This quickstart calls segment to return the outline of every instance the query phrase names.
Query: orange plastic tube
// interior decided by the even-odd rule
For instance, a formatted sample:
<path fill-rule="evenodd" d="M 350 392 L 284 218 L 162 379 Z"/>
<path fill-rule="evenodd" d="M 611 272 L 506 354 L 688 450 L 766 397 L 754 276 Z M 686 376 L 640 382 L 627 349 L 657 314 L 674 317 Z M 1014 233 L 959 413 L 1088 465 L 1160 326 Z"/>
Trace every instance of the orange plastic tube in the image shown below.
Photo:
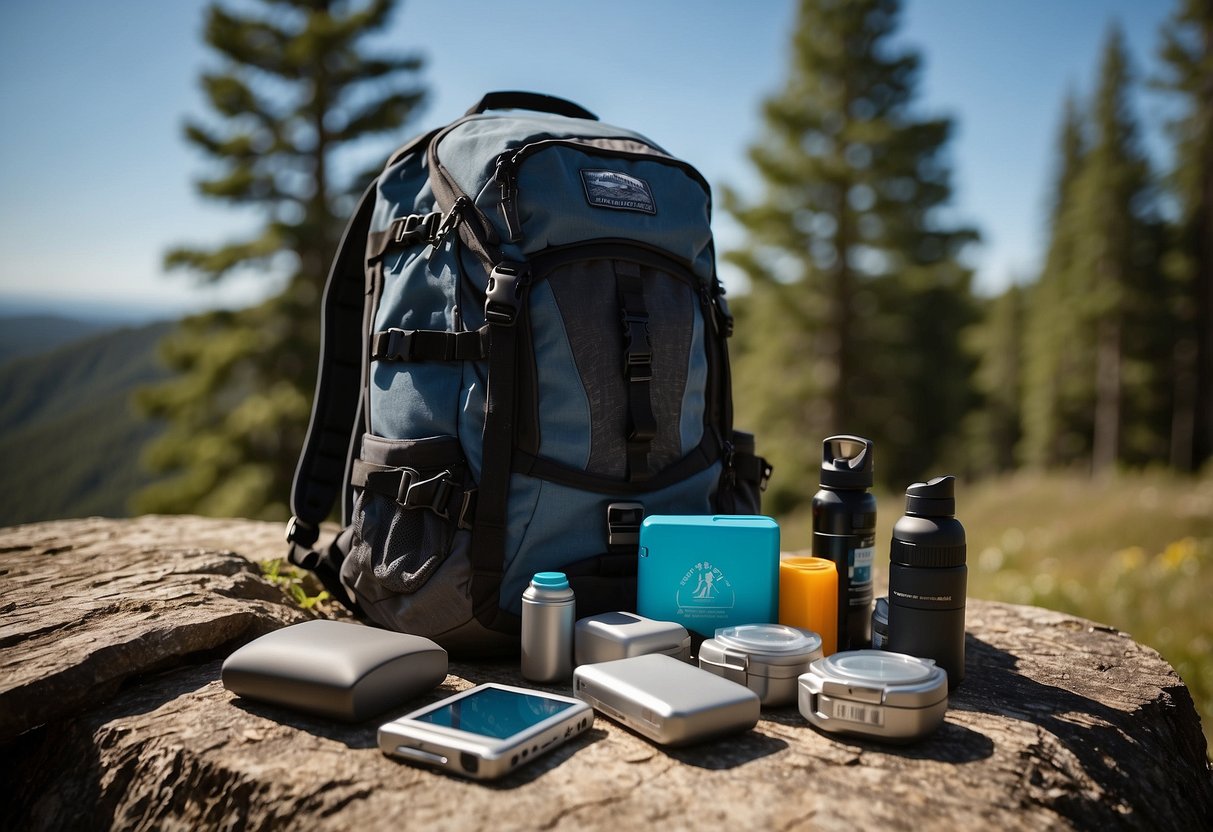
<path fill-rule="evenodd" d="M 780 560 L 779 623 L 811 630 L 821 635 L 823 653 L 827 656 L 837 651 L 837 568 L 833 561 L 816 557 L 791 557 Z"/>

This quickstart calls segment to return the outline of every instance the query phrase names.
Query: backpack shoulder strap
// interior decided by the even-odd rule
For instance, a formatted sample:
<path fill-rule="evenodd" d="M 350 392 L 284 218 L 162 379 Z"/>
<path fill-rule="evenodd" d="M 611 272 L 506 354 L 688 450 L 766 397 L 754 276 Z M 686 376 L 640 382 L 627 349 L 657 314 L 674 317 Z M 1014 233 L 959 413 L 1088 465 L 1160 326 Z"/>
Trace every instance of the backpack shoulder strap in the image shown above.
<path fill-rule="evenodd" d="M 366 246 L 376 195 L 376 179 L 365 191 L 343 234 L 323 293 L 320 358 L 311 419 L 295 474 L 290 501 L 292 516 L 287 528 L 287 542 L 291 544 L 290 561 L 313 570 L 318 556 L 312 549 L 319 536 L 320 524 L 325 520 L 348 481 L 349 467 L 362 433 L 362 390 L 365 383 L 367 338 L 366 279 L 365 268 Z"/>

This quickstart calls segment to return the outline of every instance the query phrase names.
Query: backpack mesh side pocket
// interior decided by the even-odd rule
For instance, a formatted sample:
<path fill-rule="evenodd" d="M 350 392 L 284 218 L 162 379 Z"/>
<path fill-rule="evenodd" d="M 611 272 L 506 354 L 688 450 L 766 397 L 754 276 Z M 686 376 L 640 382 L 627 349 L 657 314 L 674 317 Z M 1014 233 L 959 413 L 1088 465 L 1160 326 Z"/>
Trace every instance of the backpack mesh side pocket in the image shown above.
<path fill-rule="evenodd" d="M 371 574 L 386 590 L 408 595 L 419 590 L 449 554 L 465 496 L 463 483 L 466 467 L 458 440 L 449 436 L 394 441 L 367 435 L 355 473 L 355 500 L 352 521 L 353 545 L 349 556 L 361 571 Z"/>

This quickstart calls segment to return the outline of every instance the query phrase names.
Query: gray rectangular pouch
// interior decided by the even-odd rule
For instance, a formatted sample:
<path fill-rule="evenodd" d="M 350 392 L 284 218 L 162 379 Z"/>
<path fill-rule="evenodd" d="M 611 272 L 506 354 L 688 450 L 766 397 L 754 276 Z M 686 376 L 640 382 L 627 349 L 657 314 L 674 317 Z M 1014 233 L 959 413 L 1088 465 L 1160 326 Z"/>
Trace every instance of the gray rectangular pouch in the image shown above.
<path fill-rule="evenodd" d="M 262 636 L 233 652 L 222 665 L 221 678 L 225 688 L 238 696 L 349 722 L 363 721 L 429 691 L 445 680 L 448 664 L 447 652 L 430 639 L 339 621 L 317 620 L 289 626 Z"/>

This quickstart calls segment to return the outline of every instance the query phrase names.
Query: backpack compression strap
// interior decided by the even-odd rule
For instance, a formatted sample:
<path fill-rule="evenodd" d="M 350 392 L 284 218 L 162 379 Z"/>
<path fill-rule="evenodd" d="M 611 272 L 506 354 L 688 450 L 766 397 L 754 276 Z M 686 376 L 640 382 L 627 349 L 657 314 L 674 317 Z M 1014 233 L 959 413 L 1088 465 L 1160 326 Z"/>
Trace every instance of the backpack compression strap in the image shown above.
<path fill-rule="evenodd" d="M 493 267 L 486 293 L 485 313 L 489 336 L 489 357 L 485 419 L 482 436 L 483 455 L 469 557 L 472 568 L 471 594 L 475 616 L 485 627 L 508 632 L 511 627 L 499 605 L 499 589 L 502 576 L 507 527 L 507 502 L 513 463 L 518 322 L 525 313 L 527 292 L 530 281 L 529 265 L 523 263 L 503 262 Z"/>
<path fill-rule="evenodd" d="M 356 607 L 340 583 L 339 570 L 347 548 L 349 535 L 343 534 L 321 553 L 314 548 L 322 525 L 343 491 L 361 432 L 361 403 L 367 363 L 364 353 L 367 347 L 365 316 L 365 247 L 375 200 L 377 182 L 372 180 L 345 229 L 324 290 L 319 367 L 310 424 L 297 467 L 291 495 L 292 516 L 286 531 L 290 562 L 314 571 L 331 594 L 348 606 Z"/>

